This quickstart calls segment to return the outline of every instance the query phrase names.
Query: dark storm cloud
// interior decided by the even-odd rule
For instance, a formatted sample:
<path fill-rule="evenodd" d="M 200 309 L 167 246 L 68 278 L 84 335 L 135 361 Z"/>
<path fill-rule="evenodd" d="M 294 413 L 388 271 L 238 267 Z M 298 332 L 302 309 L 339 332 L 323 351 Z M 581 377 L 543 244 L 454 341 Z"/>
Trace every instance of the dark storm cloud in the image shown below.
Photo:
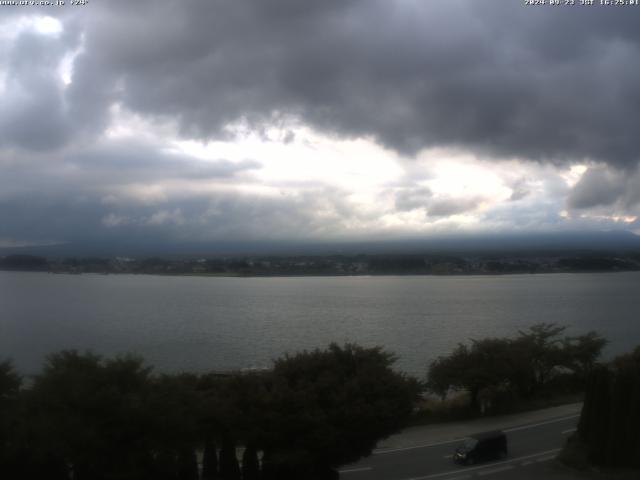
<path fill-rule="evenodd" d="M 510 185 L 511 189 L 512 189 L 512 193 L 509 199 L 512 201 L 517 201 L 521 200 L 526 197 L 530 194 L 530 189 L 528 185 L 526 179 L 518 179 Z"/>
<path fill-rule="evenodd" d="M 477 197 L 457 197 L 435 196 L 429 188 L 425 187 L 408 187 L 400 189 L 395 194 L 395 209 L 399 211 L 410 211 L 418 209 L 425 209 L 427 217 L 434 218 L 446 217 L 474 211 L 479 207 L 482 199 Z"/>
<path fill-rule="evenodd" d="M 150 246 L 166 244 L 180 245 L 183 249 L 191 243 L 229 241 L 305 240 L 315 238 L 334 238 L 336 231 L 345 230 L 344 222 L 357 217 L 355 213 L 348 215 L 349 207 L 342 195 L 337 192 L 320 190 L 286 198 L 244 194 L 232 191 L 206 194 L 178 192 L 169 194 L 160 202 L 145 203 L 131 202 L 117 203 L 105 202 L 97 192 L 86 192 L 70 195 L 59 192 L 37 192 L 18 194 L 8 197 L 0 197 L 0 218 L 4 219 L 2 240 L 8 244 L 64 243 L 84 248 L 92 244 L 107 244 L 112 252 L 120 245 L 144 244 Z M 320 218 L 316 215 L 319 208 L 326 211 L 328 207 L 332 212 Z"/>
<path fill-rule="evenodd" d="M 156 181 L 185 179 L 190 180 L 207 180 L 233 177 L 238 174 L 260 168 L 260 164 L 252 160 L 245 160 L 238 162 L 233 162 L 222 159 L 214 160 L 199 160 L 184 155 L 160 152 L 154 150 L 153 146 L 134 142 L 115 142 L 93 150 L 64 155 L 64 162 L 67 167 L 77 167 L 76 171 L 83 172 L 87 177 L 92 178 L 102 185 L 134 183 L 139 182 L 152 183 Z"/>
<path fill-rule="evenodd" d="M 111 251 L 119 245 L 157 245 L 212 241 L 252 241 L 287 238 L 292 239 L 330 237 L 349 228 L 348 221 L 363 219 L 348 203 L 348 193 L 335 189 L 318 187 L 286 195 L 265 195 L 253 192 L 242 193 L 237 187 L 245 182 L 253 185 L 251 176 L 260 166 L 256 161 L 201 160 L 160 151 L 143 142 L 125 141 L 112 141 L 81 150 L 48 155 L 37 153 L 4 154 L 0 159 L 0 216 L 3 220 L 0 246 L 31 245 L 54 243 L 76 245 L 110 245 Z"/>
<path fill-rule="evenodd" d="M 6 74 L 4 81 L 4 93 L 0 99 L 0 107 L 2 111 L 0 118 L 0 146 L 18 147 L 23 149 L 43 151 L 56 148 L 64 144 L 72 134 L 71 119 L 67 116 L 61 81 L 56 70 L 65 53 L 72 47 L 76 36 L 71 32 L 59 37 L 54 37 L 38 34 L 32 31 L 23 31 L 12 41 L 11 47 L 3 56 L 2 61 Z"/>
<path fill-rule="evenodd" d="M 3 225 L 0 239 L 9 244 L 18 243 L 50 242 L 82 244 L 87 243 L 122 242 L 147 239 L 150 243 L 166 241 L 179 237 L 189 239 L 210 233 L 207 218 L 201 214 L 209 204 L 209 198 L 201 194 L 188 192 L 190 187 L 213 182 L 222 184 L 231 183 L 260 167 L 256 161 L 199 160 L 177 154 L 164 153 L 143 142 L 121 141 L 101 144 L 78 151 L 66 151 L 48 154 L 5 153 L 0 158 L 0 216 Z M 177 183 L 166 194 L 164 185 Z M 151 195 L 144 195 L 145 189 L 150 189 Z"/>
<path fill-rule="evenodd" d="M 427 187 L 404 187 L 395 192 L 395 210 L 402 212 L 408 212 L 413 210 L 424 209 L 428 218 L 435 219 L 472 212 L 478 209 L 483 199 L 479 197 L 451 197 L 439 195 L 434 195 L 432 191 Z"/>
<path fill-rule="evenodd" d="M 623 171 L 605 166 L 596 166 L 588 169 L 570 191 L 567 201 L 568 208 L 582 210 L 594 208 L 615 206 L 619 213 L 625 213 L 637 216 L 640 212 L 637 207 L 640 203 L 640 168 L 636 168 L 634 171 L 628 170 Z"/>
<path fill-rule="evenodd" d="M 214 160 L 200 160 L 178 154 L 161 152 L 152 145 L 133 141 L 113 141 L 77 151 L 68 151 L 46 154 L 5 153 L 0 160 L 0 168 L 2 172 L 0 179 L 0 197 L 33 191 L 38 192 L 63 193 L 69 196 L 109 192 L 121 187 L 140 184 L 151 185 L 171 181 L 205 182 L 214 180 L 225 181 L 260 168 L 260 164 L 252 159 L 235 162 L 222 159 Z"/>
<path fill-rule="evenodd" d="M 589 168 L 582 176 L 579 181 L 572 190 L 568 198 L 568 204 L 570 208 L 581 209 L 585 209 L 598 206 L 605 206 L 613 204 L 621 196 L 625 189 L 625 179 L 619 174 L 612 173 L 606 168 L 601 167 L 599 168 Z"/>
<path fill-rule="evenodd" d="M 447 217 L 452 215 L 456 215 L 474 211 L 478 208 L 482 200 L 478 198 L 442 198 L 444 199 L 439 199 L 431 203 L 427 208 L 427 215 L 430 217 Z"/>
<path fill-rule="evenodd" d="M 395 208 L 400 211 L 410 211 L 412 210 L 426 207 L 431 200 L 433 195 L 430 189 L 426 187 L 415 187 L 413 188 L 406 188 L 401 190 L 395 194 Z"/>
<path fill-rule="evenodd" d="M 583 7 L 529 8 L 512 1 L 483 2 L 456 0 L 423 2 L 403 1 L 325 1 L 302 5 L 292 0 L 234 2 L 189 0 L 180 2 L 103 2 L 85 15 L 86 51 L 77 61 L 75 81 L 68 93 L 75 116 L 102 122 L 105 105 L 118 99 L 137 112 L 178 118 L 184 135 L 206 138 L 222 135 L 226 124 L 243 119 L 256 125 L 292 117 L 323 130 L 349 136 L 369 135 L 388 146 L 410 154 L 426 146 L 453 145 L 484 150 L 492 154 L 558 162 L 588 158 L 623 166 L 637 161 L 638 141 L 634 125 L 640 106 L 637 84 L 640 79 L 638 12 L 629 8 Z"/>
<path fill-rule="evenodd" d="M 63 145 L 74 134 L 82 138 L 99 132 L 107 125 L 109 105 L 118 101 L 134 111 L 176 119 L 185 136 L 209 138 L 222 136 L 228 123 L 243 120 L 255 125 L 293 119 L 333 133 L 349 136 L 372 136 L 387 146 L 410 154 L 423 147 L 449 145 L 484 150 L 494 155 L 558 161 L 587 158 L 622 166 L 636 163 L 638 147 L 634 126 L 640 105 L 640 96 L 636 87 L 640 78 L 639 35 L 636 9 L 595 7 L 526 8 L 521 2 L 454 0 L 424 2 L 402 1 L 326 1 L 302 6 L 293 0 L 234 2 L 190 0 L 179 2 L 141 0 L 135 4 L 118 0 L 96 4 L 89 9 L 59 9 L 65 33 L 54 39 L 25 31 L 12 41 L 9 58 L 4 60 L 12 99 L 3 99 L 0 138 L 2 144 L 42 150 Z M 61 86 L 55 72 L 62 55 L 82 45 L 83 50 L 74 63 L 73 83 L 66 89 Z"/>

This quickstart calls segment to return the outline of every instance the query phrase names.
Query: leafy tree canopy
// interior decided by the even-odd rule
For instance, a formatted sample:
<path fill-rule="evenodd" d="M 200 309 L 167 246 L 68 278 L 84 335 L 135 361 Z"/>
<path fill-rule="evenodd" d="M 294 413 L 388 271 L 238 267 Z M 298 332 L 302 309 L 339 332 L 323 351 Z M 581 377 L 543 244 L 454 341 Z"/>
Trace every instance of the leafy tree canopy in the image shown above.
<path fill-rule="evenodd" d="M 465 390 L 469 392 L 471 407 L 479 408 L 479 396 L 484 391 L 508 391 L 512 394 L 527 398 L 534 396 L 560 371 L 568 371 L 582 381 L 595 365 L 606 342 L 600 335 L 592 331 L 577 337 L 561 336 L 567 328 L 551 323 L 539 323 L 520 333 L 516 338 L 491 338 L 480 340 L 471 340 L 470 345 L 459 344 L 450 355 L 438 358 L 429 365 L 427 387 L 432 393 L 445 397 L 450 390 Z"/>
<path fill-rule="evenodd" d="M 419 391 L 417 382 L 391 369 L 395 357 L 379 348 L 365 348 L 350 344 L 343 347 L 333 344 L 326 350 L 316 350 L 285 357 L 277 361 L 273 370 L 268 421 L 265 425 L 267 431 L 272 432 L 265 447 L 268 457 L 277 462 L 308 467 L 326 468 L 352 462 L 370 453 L 378 441 L 403 427 L 411 412 Z"/>

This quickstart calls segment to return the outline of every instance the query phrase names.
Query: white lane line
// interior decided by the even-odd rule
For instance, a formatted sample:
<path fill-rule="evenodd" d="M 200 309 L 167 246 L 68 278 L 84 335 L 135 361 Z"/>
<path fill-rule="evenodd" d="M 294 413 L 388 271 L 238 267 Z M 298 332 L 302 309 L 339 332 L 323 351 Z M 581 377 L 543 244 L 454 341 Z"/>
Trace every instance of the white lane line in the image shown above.
<path fill-rule="evenodd" d="M 507 433 L 536 427 L 559 422 L 571 419 L 580 417 L 580 413 L 575 415 L 568 416 L 539 423 L 510 428 L 508 429 L 503 429 L 504 432 Z"/>
<path fill-rule="evenodd" d="M 526 466 L 530 465 L 534 463 L 534 461 L 528 460 L 523 462 L 522 461 L 521 466 Z"/>
<path fill-rule="evenodd" d="M 483 471 L 482 472 L 478 472 L 477 476 L 483 476 L 496 473 L 513 469 L 515 467 L 512 465 L 506 465 L 501 467 Z"/>
<path fill-rule="evenodd" d="M 536 462 L 540 463 L 552 460 L 555 458 L 555 455 L 551 456 L 549 456 L 536 459 Z"/>
<path fill-rule="evenodd" d="M 453 454 L 451 454 L 443 456 L 443 458 L 448 459 L 449 459 L 453 458 Z"/>
<path fill-rule="evenodd" d="M 560 433 L 564 435 L 567 434 L 575 432 L 578 429 L 576 428 L 572 428 L 570 429 L 564 430 Z"/>
<path fill-rule="evenodd" d="M 472 475 L 464 475 L 462 476 L 451 477 L 447 480 L 467 480 L 473 477 L 470 476 Z"/>
<path fill-rule="evenodd" d="M 354 468 L 350 469 L 339 470 L 339 473 L 352 473 L 359 472 L 368 471 L 372 470 L 372 467 L 362 467 L 358 468 Z"/>
<path fill-rule="evenodd" d="M 455 443 L 458 443 L 462 441 L 462 438 L 457 438 L 452 440 L 441 442 L 426 444 L 417 445 L 408 447 L 395 448 L 391 449 L 377 450 L 372 453 L 372 455 L 378 455 L 398 452 L 424 448 Z"/>
<path fill-rule="evenodd" d="M 555 454 L 561 450 L 560 448 L 555 449 L 519 457 L 500 462 L 493 463 L 489 465 L 474 467 L 468 467 L 464 468 L 464 472 L 467 472 L 485 469 L 495 467 L 499 465 L 505 465 L 515 463 L 519 461 L 551 454 Z M 445 472 L 418 477 L 412 477 L 406 480 L 425 480 L 447 476 L 461 473 L 460 469 L 456 470 L 452 470 Z"/>
<path fill-rule="evenodd" d="M 398 452 L 444 445 L 461 442 L 464 437 L 462 437 L 446 441 L 426 444 L 422 444 L 408 447 L 393 448 L 387 449 L 379 449 L 372 452 L 372 455 L 378 455 Z M 549 424 L 560 422 L 579 417 L 581 415 L 577 414 L 571 416 L 563 417 L 543 422 L 515 427 L 508 429 L 503 429 L 504 432 L 507 433 Z"/>

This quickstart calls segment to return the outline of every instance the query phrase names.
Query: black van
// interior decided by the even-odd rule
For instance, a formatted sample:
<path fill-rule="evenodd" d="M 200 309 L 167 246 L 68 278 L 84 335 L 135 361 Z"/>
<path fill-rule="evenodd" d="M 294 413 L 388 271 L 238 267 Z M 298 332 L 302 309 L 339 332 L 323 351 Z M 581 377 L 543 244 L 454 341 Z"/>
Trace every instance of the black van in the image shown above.
<path fill-rule="evenodd" d="M 455 462 L 468 465 L 483 461 L 502 458 L 507 455 L 507 439 L 505 433 L 501 431 L 492 431 L 475 434 L 464 440 L 463 444 L 456 448 L 453 458 Z"/>

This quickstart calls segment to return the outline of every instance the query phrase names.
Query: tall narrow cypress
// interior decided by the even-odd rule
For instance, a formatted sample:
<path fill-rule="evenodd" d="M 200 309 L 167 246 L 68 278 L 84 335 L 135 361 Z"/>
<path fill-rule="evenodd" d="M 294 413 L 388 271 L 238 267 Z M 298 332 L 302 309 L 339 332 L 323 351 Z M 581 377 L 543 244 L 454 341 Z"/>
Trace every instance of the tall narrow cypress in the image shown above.
<path fill-rule="evenodd" d="M 157 453 L 154 463 L 154 474 L 157 480 L 176 480 L 178 471 L 177 458 L 173 451 L 166 449 L 164 449 Z"/>
<path fill-rule="evenodd" d="M 223 480 L 241 480 L 241 474 L 239 464 L 236 455 L 235 443 L 229 437 L 223 441 L 220 453 L 220 478 Z"/>
<path fill-rule="evenodd" d="M 202 480 L 216 480 L 218 477 L 218 457 L 215 442 L 208 440 L 205 444 L 203 455 Z"/>
<path fill-rule="evenodd" d="M 190 448 L 186 448 L 181 450 L 178 456 L 178 480 L 198 480 L 199 476 L 198 475 L 197 458 L 194 450 Z"/>
<path fill-rule="evenodd" d="M 257 450 L 253 444 L 248 444 L 243 454 L 242 465 L 242 480 L 256 480 L 260 479 L 260 467 L 257 452 Z"/>
<path fill-rule="evenodd" d="M 630 397 L 630 403 L 632 407 L 629 413 L 628 421 L 631 426 L 630 431 L 629 443 L 630 447 L 630 467 L 640 468 L 640 409 L 636 407 L 640 404 L 640 373 L 638 377 L 634 383 L 634 387 Z"/>
<path fill-rule="evenodd" d="M 591 372 L 587 385 L 584 404 L 578 428 L 578 434 L 586 445 L 588 460 L 596 465 L 614 467 L 640 467 L 640 412 L 638 408 L 640 401 L 640 362 L 633 363 L 629 358 L 621 356 L 608 367 L 600 367 Z"/>

